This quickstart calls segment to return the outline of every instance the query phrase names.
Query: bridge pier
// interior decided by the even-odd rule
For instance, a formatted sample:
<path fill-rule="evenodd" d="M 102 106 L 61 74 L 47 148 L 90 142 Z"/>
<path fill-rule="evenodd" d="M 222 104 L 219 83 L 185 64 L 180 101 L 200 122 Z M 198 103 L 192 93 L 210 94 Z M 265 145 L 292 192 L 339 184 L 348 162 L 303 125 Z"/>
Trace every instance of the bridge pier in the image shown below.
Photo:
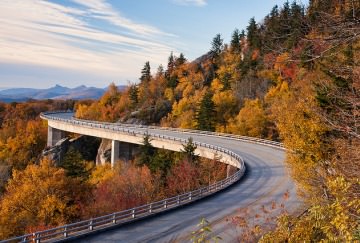
<path fill-rule="evenodd" d="M 227 179 L 230 175 L 232 168 L 232 166 L 228 164 L 226 170 L 227 168 L 227 173 L 226 177 Z"/>
<path fill-rule="evenodd" d="M 119 159 L 119 143 L 121 142 L 114 140 L 112 140 L 111 153 L 111 165 L 112 169 L 115 165 L 115 164 Z"/>
<path fill-rule="evenodd" d="M 135 153 L 137 153 L 137 146 L 134 144 L 112 140 L 111 153 L 111 166 L 114 167 L 117 161 L 120 160 L 127 162 L 132 159 L 133 159 Z"/>
<path fill-rule="evenodd" d="M 64 138 L 65 138 L 66 134 L 64 131 L 53 128 L 49 126 L 48 127 L 48 133 L 47 146 L 50 147 L 54 146 L 57 142 Z"/>

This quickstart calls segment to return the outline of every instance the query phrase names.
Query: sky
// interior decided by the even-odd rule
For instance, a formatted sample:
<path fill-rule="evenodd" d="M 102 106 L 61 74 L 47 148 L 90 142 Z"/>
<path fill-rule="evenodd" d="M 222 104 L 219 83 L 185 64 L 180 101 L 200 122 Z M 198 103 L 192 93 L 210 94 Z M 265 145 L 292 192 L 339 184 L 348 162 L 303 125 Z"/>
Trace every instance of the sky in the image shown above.
<path fill-rule="evenodd" d="M 20 87 L 33 88 L 47 88 L 58 84 L 69 87 L 84 85 L 104 88 L 113 82 L 119 85 L 138 82 L 141 70 L 145 62 L 149 60 L 153 73 L 160 64 L 166 66 L 168 57 L 172 51 L 176 55 L 182 53 L 190 61 L 208 52 L 211 46 L 211 41 L 216 34 L 220 33 L 226 43 L 230 41 L 230 37 L 235 27 L 240 30 L 245 29 L 250 18 L 254 16 L 257 21 L 261 21 L 270 11 L 275 4 L 281 6 L 286 0 L 127 0 L 0 0 L 0 89 Z M 301 1 L 306 5 L 306 0 Z"/>

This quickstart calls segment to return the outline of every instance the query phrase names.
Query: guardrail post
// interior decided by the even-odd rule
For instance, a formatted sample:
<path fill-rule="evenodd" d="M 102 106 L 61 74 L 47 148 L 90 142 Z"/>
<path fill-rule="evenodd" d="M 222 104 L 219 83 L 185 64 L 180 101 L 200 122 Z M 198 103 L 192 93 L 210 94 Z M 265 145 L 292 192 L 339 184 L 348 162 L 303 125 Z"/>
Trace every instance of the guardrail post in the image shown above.
<path fill-rule="evenodd" d="M 178 194 L 177 199 L 177 204 L 181 203 L 180 202 L 180 196 Z"/>
<path fill-rule="evenodd" d="M 115 225 L 116 223 L 116 213 L 113 213 L 113 218 L 112 216 L 113 219 L 112 221 Z"/>
<path fill-rule="evenodd" d="M 40 241 L 39 234 L 33 233 L 33 236 L 35 240 L 35 243 L 40 243 Z"/>
<path fill-rule="evenodd" d="M 89 223 L 89 230 L 92 231 L 93 229 L 93 223 L 92 219 Z"/>
<path fill-rule="evenodd" d="M 192 193 L 190 191 L 189 196 L 189 200 L 192 200 Z"/>
<path fill-rule="evenodd" d="M 135 218 L 135 209 L 133 209 L 132 212 L 132 218 Z"/>
<path fill-rule="evenodd" d="M 149 206 L 149 213 L 152 213 L 152 202 Z"/>
<path fill-rule="evenodd" d="M 64 234 L 63 234 L 65 238 L 68 236 L 67 229 L 67 227 L 64 227 Z"/>

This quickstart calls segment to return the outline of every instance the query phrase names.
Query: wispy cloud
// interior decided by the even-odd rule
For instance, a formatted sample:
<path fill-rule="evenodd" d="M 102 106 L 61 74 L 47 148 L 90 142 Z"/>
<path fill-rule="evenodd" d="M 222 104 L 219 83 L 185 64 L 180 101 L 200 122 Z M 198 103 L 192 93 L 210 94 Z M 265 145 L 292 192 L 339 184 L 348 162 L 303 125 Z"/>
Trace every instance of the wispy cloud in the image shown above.
<path fill-rule="evenodd" d="M 174 3 L 181 5 L 188 5 L 199 6 L 203 6 L 207 5 L 207 4 L 206 0 L 173 0 Z"/>
<path fill-rule="evenodd" d="M 134 22 L 124 17 L 105 0 L 71 0 L 77 4 L 71 7 L 51 2 L 39 0 L 2 0 L 0 4 L 0 62 L 4 63 L 37 65 L 91 72 L 98 74 L 103 73 L 112 77 L 129 77 L 138 72 L 144 62 L 148 60 L 154 64 L 159 64 L 165 60 L 171 50 L 175 50 L 174 46 L 167 45 L 169 38 L 174 40 L 175 36 L 164 32 L 153 26 Z M 112 28 L 100 28 L 94 24 L 95 20 L 102 21 L 101 24 Z"/>
<path fill-rule="evenodd" d="M 141 24 L 135 23 L 129 19 L 122 16 L 116 11 L 112 7 L 111 5 L 104 0 L 72 0 L 74 2 L 87 7 L 89 12 L 93 18 L 102 19 L 111 23 L 118 27 L 125 28 L 131 31 L 142 34 L 167 34 L 152 26 Z"/>

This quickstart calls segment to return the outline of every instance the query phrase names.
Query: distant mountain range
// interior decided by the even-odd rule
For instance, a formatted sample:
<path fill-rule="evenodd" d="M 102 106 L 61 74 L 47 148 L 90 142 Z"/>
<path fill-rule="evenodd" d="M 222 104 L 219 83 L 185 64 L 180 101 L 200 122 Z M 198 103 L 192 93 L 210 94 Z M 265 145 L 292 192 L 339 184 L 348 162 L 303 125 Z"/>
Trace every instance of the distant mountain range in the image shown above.
<path fill-rule="evenodd" d="M 62 100 L 71 99 L 75 100 L 86 99 L 99 99 L 103 95 L 107 88 L 101 89 L 103 88 L 88 87 L 84 85 L 79 86 L 74 88 L 70 88 L 58 85 L 54 85 L 56 86 L 46 89 L 22 88 L 15 88 L 0 90 L 0 101 L 5 102 L 18 102 L 25 101 L 31 99 L 41 100 L 46 99 L 57 99 Z M 126 86 L 118 86 L 119 90 L 124 90 Z"/>

